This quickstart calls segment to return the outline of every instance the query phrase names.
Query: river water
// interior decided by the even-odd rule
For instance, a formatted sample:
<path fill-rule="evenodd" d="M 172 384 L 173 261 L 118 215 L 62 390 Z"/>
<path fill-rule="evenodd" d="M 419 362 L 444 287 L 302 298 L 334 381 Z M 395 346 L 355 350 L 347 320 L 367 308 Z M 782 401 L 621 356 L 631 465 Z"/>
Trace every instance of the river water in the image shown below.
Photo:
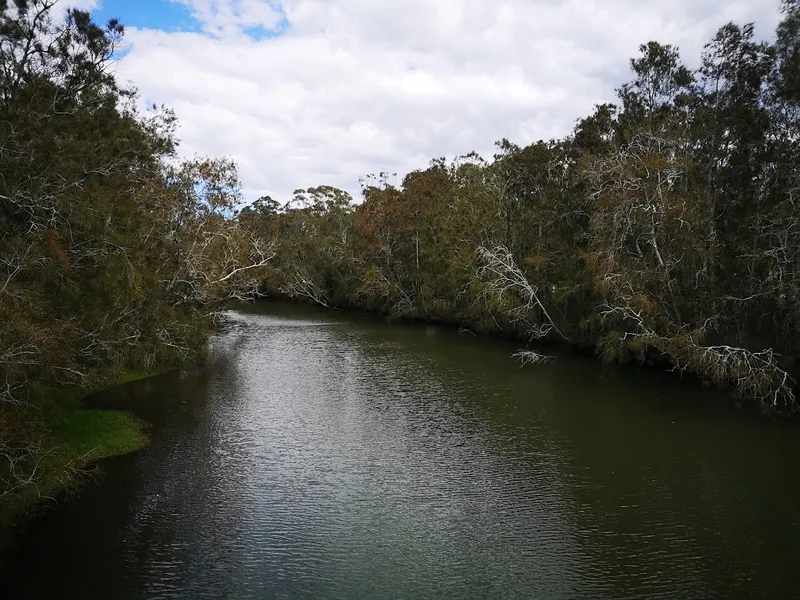
<path fill-rule="evenodd" d="M 591 359 L 565 356 L 547 365 L 521 368 L 509 356 L 517 347 L 444 328 L 387 324 L 377 319 L 277 305 L 266 305 L 226 314 L 226 325 L 212 341 L 211 366 L 126 385 L 95 400 L 102 405 L 130 408 L 152 422 L 152 446 L 135 454 L 106 461 L 96 482 L 34 521 L 7 562 L 1 589 L 3 598 L 285 598 L 289 599 L 478 598 L 785 598 L 800 594 L 800 433 L 795 425 L 772 422 L 733 407 L 728 397 L 667 374 L 603 367 Z"/>

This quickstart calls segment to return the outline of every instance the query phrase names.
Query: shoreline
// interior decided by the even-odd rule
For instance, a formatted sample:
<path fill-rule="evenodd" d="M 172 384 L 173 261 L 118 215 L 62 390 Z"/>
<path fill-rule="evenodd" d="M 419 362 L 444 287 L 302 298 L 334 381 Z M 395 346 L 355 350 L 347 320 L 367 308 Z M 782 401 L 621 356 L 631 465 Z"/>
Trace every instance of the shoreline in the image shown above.
<path fill-rule="evenodd" d="M 150 442 L 148 422 L 128 411 L 105 408 L 84 408 L 85 400 L 93 394 L 110 390 L 133 382 L 155 377 L 161 374 L 135 371 L 126 373 L 89 390 L 66 388 L 51 390 L 48 400 L 42 407 L 21 407 L 39 435 L 38 450 L 34 471 L 38 476 L 35 482 L 22 483 L 0 496 L 0 552 L 9 548 L 31 519 L 52 507 L 58 506 L 65 496 L 84 485 L 101 460 L 132 453 L 145 448 Z"/>
<path fill-rule="evenodd" d="M 599 364 L 641 370 L 651 370 L 655 373 L 675 372 L 678 379 L 692 382 L 699 386 L 710 387 L 727 395 L 730 404 L 739 410 L 752 411 L 757 418 L 793 422 L 800 422 L 800 415 L 777 412 L 773 413 L 766 412 L 754 403 L 737 397 L 733 389 L 705 380 L 700 374 L 690 370 L 682 371 L 675 369 L 672 364 L 654 355 L 649 355 L 640 360 L 603 359 L 592 344 L 544 338 L 529 341 L 523 331 L 515 330 L 513 324 L 509 324 L 510 331 L 502 328 L 498 323 L 479 323 L 468 318 L 429 316 L 416 314 L 394 315 L 388 312 L 353 306 L 324 306 L 302 299 L 295 299 L 287 296 L 268 294 L 250 304 L 271 303 L 313 308 L 324 312 L 339 313 L 373 317 L 388 325 L 397 324 L 444 327 L 472 337 L 499 340 L 518 343 L 521 349 L 532 349 L 543 352 L 552 351 L 557 353 L 555 357 L 569 355 L 591 358 Z"/>

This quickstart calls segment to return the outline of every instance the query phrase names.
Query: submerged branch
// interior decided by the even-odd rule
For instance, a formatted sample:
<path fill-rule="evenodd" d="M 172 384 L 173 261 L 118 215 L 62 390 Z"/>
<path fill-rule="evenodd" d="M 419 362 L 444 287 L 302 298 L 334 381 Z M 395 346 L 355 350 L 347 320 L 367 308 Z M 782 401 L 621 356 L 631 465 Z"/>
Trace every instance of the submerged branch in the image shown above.
<path fill-rule="evenodd" d="M 520 350 L 513 354 L 512 357 L 517 359 L 520 363 L 520 367 L 530 364 L 541 364 L 548 363 L 554 360 L 555 357 L 547 355 L 540 354 L 536 352 L 528 350 Z"/>

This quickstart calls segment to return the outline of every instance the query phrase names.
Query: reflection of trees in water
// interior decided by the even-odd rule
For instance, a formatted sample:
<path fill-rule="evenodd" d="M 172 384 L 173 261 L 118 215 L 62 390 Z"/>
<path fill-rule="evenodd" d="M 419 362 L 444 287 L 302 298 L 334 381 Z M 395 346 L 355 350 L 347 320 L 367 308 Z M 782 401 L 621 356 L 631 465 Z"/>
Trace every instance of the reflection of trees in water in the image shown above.
<path fill-rule="evenodd" d="M 111 470 L 95 498 L 54 528 L 92 548 L 84 556 L 107 571 L 110 598 L 124 579 L 135 592 L 153 595 L 202 590 L 236 598 L 256 589 L 265 595 L 328 596 L 333 588 L 393 593 L 400 579 L 409 595 L 440 597 L 467 589 L 491 597 L 537 590 L 545 596 L 618 597 L 624 595 L 730 595 L 734 591 L 761 588 L 778 596 L 788 585 L 778 565 L 765 567 L 780 547 L 791 562 L 795 492 L 770 497 L 781 476 L 793 472 L 794 437 L 763 423 L 713 415 L 714 429 L 700 411 L 679 413 L 679 405 L 691 408 L 706 392 L 660 386 L 661 379 L 621 370 L 611 381 L 599 382 L 600 367 L 590 360 L 563 359 L 547 365 L 522 368 L 507 358 L 515 346 L 421 327 L 363 325 L 342 316 L 335 325 L 293 325 L 296 313 L 288 321 L 244 315 L 246 327 L 224 330 L 215 337 L 208 368 L 178 373 L 126 386 L 129 405 L 138 405 L 154 424 L 152 446 Z M 648 401 L 647 395 L 696 395 L 685 403 Z M 67 545 L 48 534 L 40 542 L 63 554 Z M 764 449 L 765 464 L 751 454 L 756 447 Z M 66 571 L 61 583 L 79 576 Z"/>
<path fill-rule="evenodd" d="M 786 485 L 786 473 L 796 471 L 797 441 L 790 430 L 723 414 L 704 415 L 699 405 L 710 400 L 709 393 L 687 387 L 661 388 L 648 384 L 651 378 L 629 376 L 597 387 L 591 395 L 568 394 L 568 385 L 553 403 L 556 426 L 568 433 L 571 440 L 561 458 L 570 498 L 569 506 L 584 550 L 618 595 L 634 589 L 650 596 L 668 589 L 677 596 L 709 595 L 724 597 L 760 592 L 781 596 L 789 584 L 785 563 L 774 562 L 774 547 L 785 547 L 787 560 L 798 560 L 797 551 L 786 546 L 791 539 L 797 539 L 798 487 Z M 660 404 L 652 399 L 653 395 L 669 396 L 672 392 L 685 394 L 680 403 Z M 753 448 L 770 457 L 769 461 L 754 460 Z M 786 490 L 782 495 L 769 492 L 776 489 Z"/>
<path fill-rule="evenodd" d="M 128 519 L 129 529 L 125 537 L 128 568 L 138 581 L 134 588 L 149 596 L 203 588 L 226 589 L 226 578 L 231 577 L 231 545 L 237 538 L 237 518 L 228 508 L 236 506 L 235 488 L 224 487 L 225 475 L 219 471 L 216 452 L 219 448 L 216 414 L 228 398 L 219 399 L 220 387 L 230 386 L 236 378 L 230 374 L 235 368 L 237 356 L 246 335 L 223 334 L 207 367 L 180 372 L 168 379 L 152 382 L 149 395 L 166 408 L 158 420 L 151 447 L 140 455 L 135 468 L 143 475 L 143 485 L 135 496 L 134 507 Z"/>
<path fill-rule="evenodd" d="M 339 482 L 345 489 L 378 490 L 391 511 L 376 508 L 359 515 L 360 521 L 352 525 L 367 545 L 389 544 L 395 554 L 389 559 L 380 551 L 374 556 L 362 556 L 358 559 L 375 566 L 384 559 L 401 571 L 406 561 L 437 549 L 452 557 L 452 569 L 459 570 L 479 558 L 498 570 L 487 577 L 493 583 L 512 573 L 525 579 L 532 571 L 557 573 L 574 561 L 564 520 L 557 473 L 543 440 L 537 438 L 535 450 L 515 431 L 514 414 L 506 413 L 495 395 L 524 394 L 510 403 L 530 402 L 530 391 L 514 390 L 502 382 L 504 377 L 521 375 L 517 366 L 508 361 L 508 354 L 488 350 L 471 338 L 465 348 L 465 339 L 454 332 L 418 327 L 342 328 L 287 337 L 286 361 L 307 364 L 298 395 L 314 400 L 288 408 L 296 422 L 326 414 L 330 446 L 324 451 L 339 455 L 348 444 L 357 451 L 346 459 L 355 461 L 358 470 Z M 334 473 L 341 467 L 334 462 L 327 467 Z M 545 382 L 536 393 L 548 394 Z M 472 527 L 462 528 L 458 523 L 470 522 Z M 486 567 L 477 568 L 486 576 Z"/>
<path fill-rule="evenodd" d="M 788 560 L 796 560 L 790 540 L 797 535 L 797 492 L 780 495 L 767 492 L 785 487 L 786 474 L 796 471 L 795 437 L 787 430 L 777 434 L 774 427 L 730 414 L 720 415 L 716 404 L 704 411 L 703 404 L 712 404 L 718 395 L 677 382 L 668 383 L 656 374 L 619 369 L 611 377 L 590 360 L 563 360 L 547 366 L 523 370 L 507 369 L 503 352 L 483 351 L 484 340 L 463 340 L 445 331 L 441 338 L 399 333 L 412 330 L 394 329 L 386 335 L 398 343 L 381 341 L 363 346 L 370 362 L 403 380 L 424 381 L 445 417 L 441 421 L 449 426 L 461 419 L 469 424 L 454 429 L 462 436 L 473 427 L 482 428 L 481 445 L 495 453 L 499 465 L 492 468 L 498 474 L 515 462 L 521 466 L 523 479 L 534 480 L 543 467 L 538 459 L 518 461 L 522 453 L 546 452 L 554 475 L 536 494 L 557 496 L 549 499 L 554 511 L 563 511 L 572 542 L 578 545 L 585 573 L 595 573 L 604 583 L 598 589 L 624 591 L 634 589 L 657 593 L 666 589 L 734 594 L 740 589 L 784 591 L 789 583 L 769 547 L 786 547 Z M 752 458 L 753 448 L 762 448 L 770 464 Z M 414 399 L 405 394 L 402 406 L 414 406 Z M 662 403 L 652 401 L 654 395 L 668 398 Z"/>

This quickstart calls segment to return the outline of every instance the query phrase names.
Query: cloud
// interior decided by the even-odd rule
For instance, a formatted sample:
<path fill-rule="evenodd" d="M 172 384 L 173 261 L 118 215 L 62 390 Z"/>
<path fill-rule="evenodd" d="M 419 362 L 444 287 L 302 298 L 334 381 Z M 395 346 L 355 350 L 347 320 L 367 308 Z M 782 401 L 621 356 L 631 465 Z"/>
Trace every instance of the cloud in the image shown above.
<path fill-rule="evenodd" d="M 205 32 L 217 36 L 223 36 L 236 35 L 243 30 L 254 30 L 276 31 L 282 26 L 285 17 L 279 3 L 275 3 L 264 0 L 165 0 L 182 4 L 191 10 L 194 16 L 202 25 Z"/>
<path fill-rule="evenodd" d="M 86 11 L 90 11 L 98 7 L 100 3 L 100 0 L 73 0 L 69 2 L 68 7 Z M 67 5 L 62 3 L 61 8 L 66 10 Z"/>
<path fill-rule="evenodd" d="M 597 103 L 613 100 L 613 89 L 627 79 L 628 59 L 636 55 L 639 44 L 654 39 L 679 46 L 686 62 L 695 65 L 703 45 L 725 21 L 756 22 L 760 36 L 769 36 L 778 18 L 777 0 L 657 0 L 407 0 L 389 3 L 366 0 L 287 0 L 283 3 L 252 0 L 176 0 L 187 6 L 202 26 L 196 33 L 135 29 L 128 31 L 129 50 L 118 66 L 123 78 L 133 80 L 146 100 L 171 105 L 178 114 L 183 154 L 229 155 L 239 162 L 247 196 L 269 194 L 284 202 L 295 188 L 323 184 L 339 186 L 356 194 L 360 175 L 382 171 L 403 173 L 426 166 L 431 158 L 475 151 L 491 157 L 494 141 L 505 137 L 521 144 L 563 135 Z"/>

